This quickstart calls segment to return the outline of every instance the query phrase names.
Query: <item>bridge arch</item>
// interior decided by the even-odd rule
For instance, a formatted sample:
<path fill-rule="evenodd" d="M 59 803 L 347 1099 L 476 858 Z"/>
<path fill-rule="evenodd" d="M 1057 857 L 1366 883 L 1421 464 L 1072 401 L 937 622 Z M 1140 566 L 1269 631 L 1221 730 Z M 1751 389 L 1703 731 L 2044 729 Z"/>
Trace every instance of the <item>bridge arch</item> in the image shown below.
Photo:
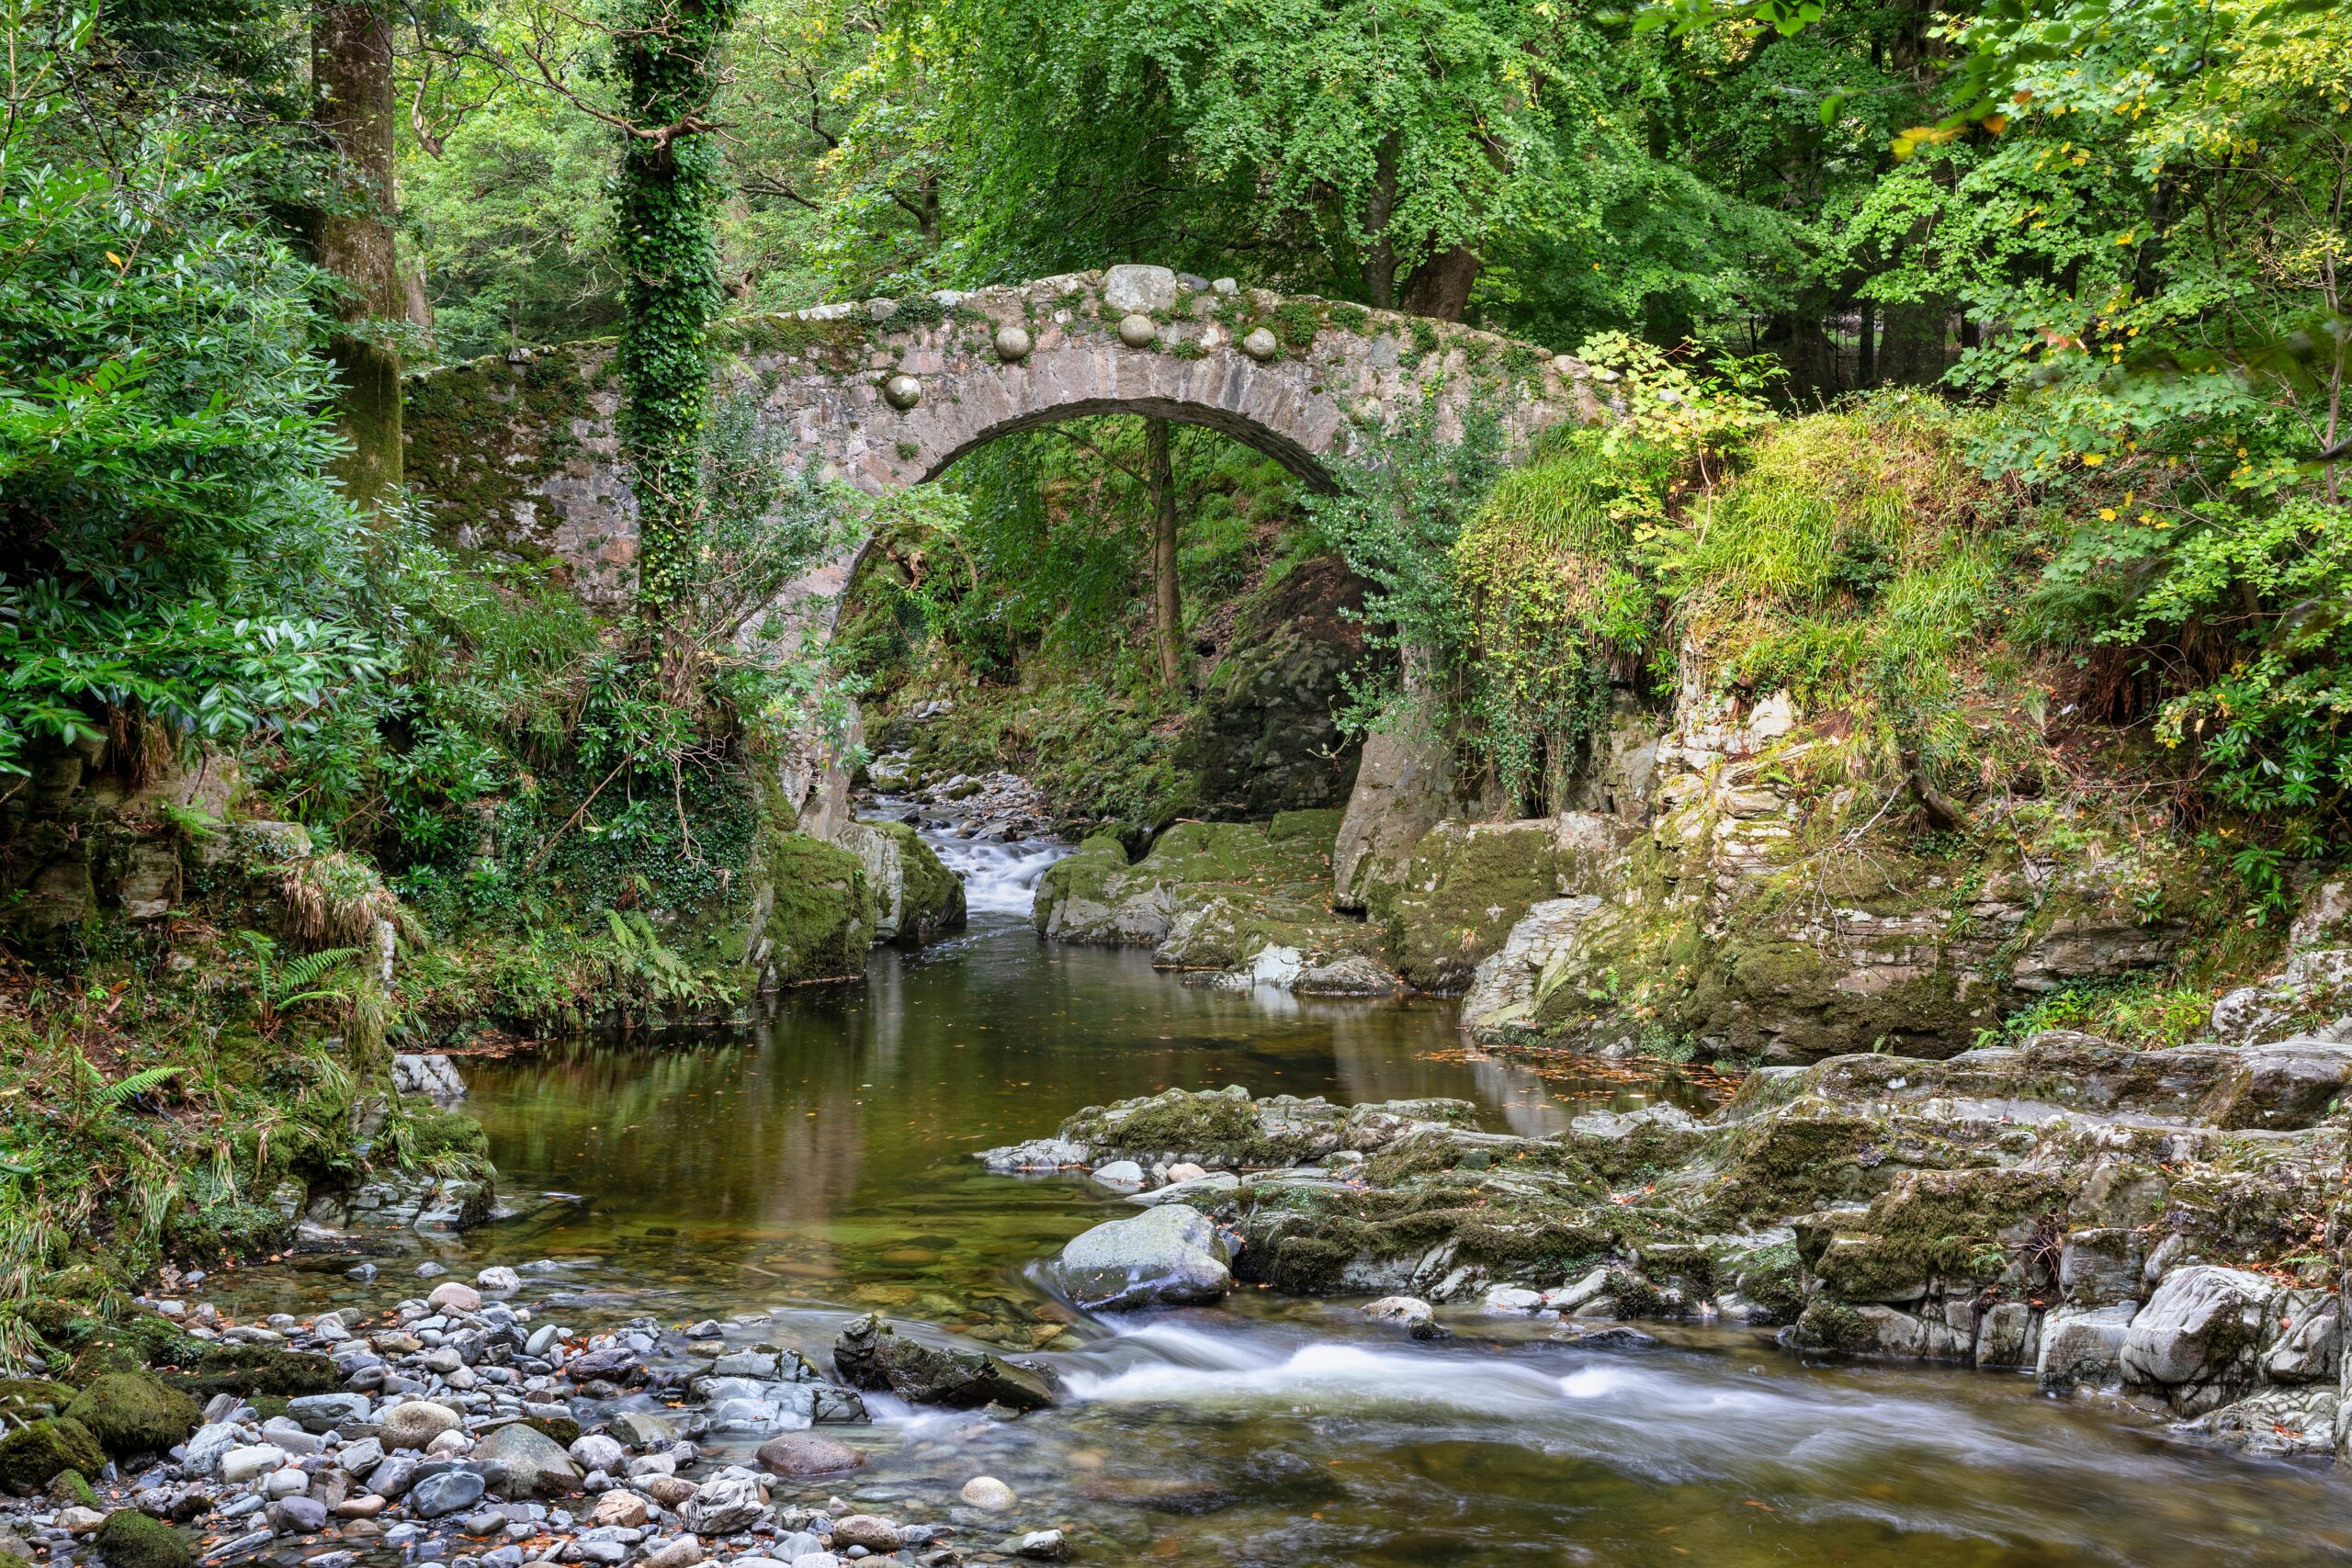
<path fill-rule="evenodd" d="M 719 376 L 755 397 L 763 424 L 788 431 L 802 461 L 876 495 L 933 479 L 967 453 L 1009 433 L 1104 412 L 1150 415 L 1211 428 L 1263 452 L 1312 486 L 1329 487 L 1331 467 L 1409 408 L 1435 398 L 1442 432 L 1482 395 L 1494 400 L 1514 446 L 1557 422 L 1603 414 L 1583 367 L 1570 357 L 1452 323 L 1183 276 L 1162 267 L 1124 266 L 973 291 L 828 306 L 795 313 L 731 319 L 716 328 Z M 500 355 L 411 378 L 406 424 L 410 481 L 435 499 L 457 543 L 539 562 L 593 605 L 620 607 L 633 592 L 637 541 L 633 502 L 618 468 L 615 418 L 621 400 L 608 339 Z M 788 595 L 804 613 L 844 589 L 858 551 L 813 570 Z"/>

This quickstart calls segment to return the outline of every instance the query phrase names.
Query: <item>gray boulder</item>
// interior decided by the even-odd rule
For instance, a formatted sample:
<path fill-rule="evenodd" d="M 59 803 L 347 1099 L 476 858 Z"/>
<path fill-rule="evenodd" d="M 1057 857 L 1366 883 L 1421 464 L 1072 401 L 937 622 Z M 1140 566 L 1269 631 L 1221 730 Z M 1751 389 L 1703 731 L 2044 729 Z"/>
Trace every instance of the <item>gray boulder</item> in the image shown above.
<path fill-rule="evenodd" d="M 371 1402 L 366 1394 L 354 1393 L 332 1393 L 298 1397 L 288 1401 L 287 1415 L 310 1433 L 320 1434 L 365 1421 L 371 1410 Z"/>
<path fill-rule="evenodd" d="M 679 1506 L 679 1517 L 686 1528 L 702 1536 L 726 1535 L 746 1529 L 760 1517 L 765 1506 L 757 1482 L 747 1476 L 721 1474 L 707 1482 Z"/>
<path fill-rule="evenodd" d="M 2038 1381 L 2046 1388 L 2062 1389 L 2079 1383 L 2103 1385 L 2114 1378 L 2121 1348 L 2137 1310 L 2136 1303 L 2127 1303 L 2094 1308 L 2060 1307 L 2048 1314 L 2041 1330 L 2036 1369 Z"/>
<path fill-rule="evenodd" d="M 485 1477 L 477 1470 L 459 1468 L 433 1474 L 416 1482 L 408 1491 L 408 1506 L 420 1518 L 437 1517 L 469 1508 L 482 1498 L 486 1490 Z"/>
<path fill-rule="evenodd" d="M 1150 1209 L 1134 1218 L 1102 1224 L 1075 1237 L 1064 1249 L 1060 1265 L 1063 1280 L 1079 1297 L 1096 1308 L 1129 1309 L 1152 1305 L 1205 1303 L 1222 1300 L 1232 1289 L 1227 1249 L 1209 1218 L 1183 1203 L 1170 1203 Z"/>
<path fill-rule="evenodd" d="M 498 1427 L 484 1436 L 471 1456 L 501 1495 L 512 1500 L 574 1491 L 582 1478 L 562 1447 L 536 1428 L 518 1422 Z"/>
<path fill-rule="evenodd" d="M 2266 1337 L 2270 1305 L 2279 1291 L 2269 1280 L 2243 1270 L 2200 1265 L 2178 1269 L 2166 1278 L 2131 1323 L 2119 1355 L 2125 1382 L 2139 1387 L 2171 1388 L 2244 1377 Z"/>

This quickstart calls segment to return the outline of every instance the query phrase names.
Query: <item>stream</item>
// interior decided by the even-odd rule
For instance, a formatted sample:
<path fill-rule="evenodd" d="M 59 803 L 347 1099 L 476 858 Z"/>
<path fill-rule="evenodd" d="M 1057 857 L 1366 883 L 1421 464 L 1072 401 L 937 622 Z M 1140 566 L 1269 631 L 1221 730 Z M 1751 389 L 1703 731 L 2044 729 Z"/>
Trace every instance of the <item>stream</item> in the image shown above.
<path fill-rule="evenodd" d="M 1081 1561 L 1288 1565 L 1883 1563 L 1934 1568 L 2080 1564 L 2321 1563 L 2352 1560 L 2352 1492 L 2333 1471 L 2218 1458 L 2167 1440 L 2154 1423 L 2101 1397 L 2044 1398 L 2029 1377 L 1905 1364 L 1809 1364 L 1747 1327 L 1645 1327 L 1657 1344 L 1607 1350 L 1560 1344 L 1541 1322 L 1449 1311 L 1452 1343 L 1416 1344 L 1341 1303 L 1240 1292 L 1225 1306 L 1090 1319 L 1057 1297 L 1037 1265 L 1082 1228 L 1135 1211 L 1075 1177 L 1026 1179 L 984 1173 L 970 1152 L 1048 1133 L 1077 1108 L 1176 1085 L 1325 1095 L 1340 1102 L 1442 1094 L 1474 1100 L 1487 1128 L 1543 1134 L 1592 1106 L 1629 1109 L 1662 1093 L 1702 1110 L 1704 1091 L 1672 1082 L 1541 1077 L 1523 1066 L 1464 1058 L 1445 1001 L 1330 1001 L 1184 984 L 1135 952 L 1046 946 L 1027 928 L 1030 891 L 1058 847 L 932 837 L 968 887 L 968 931 L 919 953 L 877 950 L 863 986 L 802 989 L 754 1029 L 641 1043 L 575 1043 L 464 1068 L 506 1191 L 560 1195 L 531 1215 L 424 1245 L 452 1269 L 551 1259 L 518 1297 L 579 1328 L 649 1313 L 674 1325 L 710 1315 L 824 1362 L 847 1312 L 883 1309 L 912 1334 L 963 1334 L 1051 1365 L 1070 1399 L 1014 1422 L 915 1409 L 873 1395 L 874 1427 L 825 1428 L 868 1450 L 872 1463 L 830 1489 L 865 1507 L 921 1506 L 986 1472 L 1019 1492 L 1023 1520 L 1068 1525 Z M 373 1286 L 279 1269 L 251 1271 L 265 1310 L 384 1305 L 419 1289 L 401 1264 Z M 716 1457 L 748 1457 L 757 1436 L 718 1438 Z"/>

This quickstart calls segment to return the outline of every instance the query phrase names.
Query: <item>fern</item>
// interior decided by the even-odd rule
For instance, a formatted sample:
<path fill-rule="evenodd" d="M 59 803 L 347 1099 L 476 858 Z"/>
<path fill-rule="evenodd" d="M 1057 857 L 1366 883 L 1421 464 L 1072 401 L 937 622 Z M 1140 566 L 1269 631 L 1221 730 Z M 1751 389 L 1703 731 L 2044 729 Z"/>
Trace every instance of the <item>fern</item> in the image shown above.
<path fill-rule="evenodd" d="M 119 1109 L 133 1100 L 159 1087 L 184 1073 L 187 1069 L 178 1066 L 159 1066 L 140 1070 L 98 1090 L 99 1102 L 109 1109 Z"/>

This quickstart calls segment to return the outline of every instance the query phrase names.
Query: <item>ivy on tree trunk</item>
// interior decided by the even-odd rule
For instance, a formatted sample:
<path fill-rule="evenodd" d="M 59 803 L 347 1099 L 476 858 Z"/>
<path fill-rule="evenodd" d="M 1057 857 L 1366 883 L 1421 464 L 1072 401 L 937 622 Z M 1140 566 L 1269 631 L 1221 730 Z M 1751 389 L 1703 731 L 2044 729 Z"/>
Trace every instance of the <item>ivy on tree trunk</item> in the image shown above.
<path fill-rule="evenodd" d="M 714 226 L 722 193 L 721 152 L 705 120 L 718 81 L 718 59 L 738 12 L 740 0 L 626 0 L 615 38 L 628 126 L 617 187 L 619 237 L 626 276 L 619 367 L 627 396 L 619 419 L 622 454 L 637 500 L 639 536 L 638 598 L 643 629 L 674 693 L 692 680 L 695 567 L 702 507 L 701 438 L 707 403 L 708 325 L 721 303 Z"/>
<path fill-rule="evenodd" d="M 406 302 L 397 266 L 393 223 L 396 111 L 390 16 L 379 0 L 322 5 L 314 16 L 311 39 L 314 121 L 338 155 L 343 172 L 342 200 L 316 216 L 314 242 L 319 263 L 344 286 L 336 312 L 350 330 L 334 335 L 328 347 L 343 381 L 336 406 L 337 425 L 352 449 L 335 467 L 351 495 L 371 509 L 402 482 L 401 361 L 379 328 L 404 316 Z"/>

